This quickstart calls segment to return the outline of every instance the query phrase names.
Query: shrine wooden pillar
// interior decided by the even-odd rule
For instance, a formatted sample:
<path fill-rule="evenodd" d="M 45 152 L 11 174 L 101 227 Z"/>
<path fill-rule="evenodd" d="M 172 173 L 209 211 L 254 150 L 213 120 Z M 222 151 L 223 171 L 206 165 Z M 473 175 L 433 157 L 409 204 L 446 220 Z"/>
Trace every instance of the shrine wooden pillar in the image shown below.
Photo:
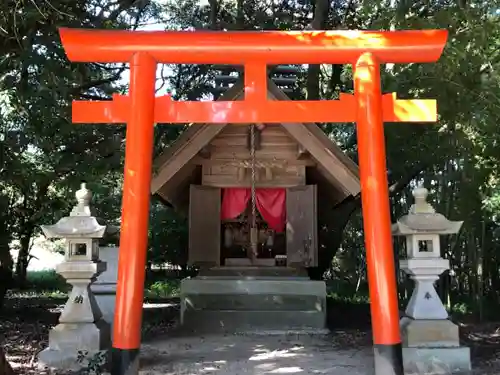
<path fill-rule="evenodd" d="M 114 95 L 112 101 L 74 101 L 72 110 L 73 123 L 127 123 L 125 171 L 117 296 L 111 375 L 137 375 L 143 299 L 154 123 L 262 123 L 357 122 L 360 176 L 371 305 L 376 375 L 403 375 L 395 268 L 391 236 L 383 122 L 434 122 L 437 118 L 436 101 L 423 99 L 398 100 L 395 94 L 380 94 L 380 64 L 430 62 L 438 60 L 446 42 L 448 32 L 440 30 L 381 32 L 374 31 L 236 32 L 135 32 L 119 30 L 82 30 L 60 29 L 61 39 L 69 59 L 73 61 L 111 63 L 131 62 L 131 86 L 129 96 Z M 245 99 L 233 102 L 221 101 L 216 102 L 174 101 L 170 96 L 154 97 L 155 71 L 156 62 L 184 64 L 229 64 L 245 66 Z M 338 101 L 275 101 L 266 99 L 266 65 L 303 64 L 355 64 L 355 95 L 341 94 Z"/>

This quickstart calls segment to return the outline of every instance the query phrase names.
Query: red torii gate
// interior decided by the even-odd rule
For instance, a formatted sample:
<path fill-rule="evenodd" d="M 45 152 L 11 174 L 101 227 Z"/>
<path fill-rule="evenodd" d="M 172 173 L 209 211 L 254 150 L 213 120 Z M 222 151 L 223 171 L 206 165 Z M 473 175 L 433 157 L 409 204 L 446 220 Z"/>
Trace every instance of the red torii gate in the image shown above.
<path fill-rule="evenodd" d="M 381 32 L 369 31 L 330 31 L 282 32 L 278 31 L 218 32 L 148 32 L 60 29 L 61 40 L 70 61 L 110 63 L 131 62 L 129 96 L 114 96 L 112 101 L 74 101 L 73 106 L 73 123 L 127 123 L 127 128 L 118 279 L 112 353 L 112 375 L 138 375 L 138 356 L 141 338 L 142 309 L 147 241 L 154 123 L 207 123 L 356 122 L 366 250 L 370 294 L 376 375 L 403 375 L 398 305 L 391 231 L 383 122 L 435 122 L 437 117 L 435 100 L 397 100 L 395 94 L 381 95 L 380 64 L 433 62 L 439 59 L 447 40 L 447 30 Z M 155 98 L 156 63 L 211 64 L 244 65 L 245 97 L 243 101 L 225 102 L 177 102 L 166 96 Z M 337 101 L 268 101 L 266 65 L 305 64 L 354 64 L 354 95 L 342 94 Z"/>

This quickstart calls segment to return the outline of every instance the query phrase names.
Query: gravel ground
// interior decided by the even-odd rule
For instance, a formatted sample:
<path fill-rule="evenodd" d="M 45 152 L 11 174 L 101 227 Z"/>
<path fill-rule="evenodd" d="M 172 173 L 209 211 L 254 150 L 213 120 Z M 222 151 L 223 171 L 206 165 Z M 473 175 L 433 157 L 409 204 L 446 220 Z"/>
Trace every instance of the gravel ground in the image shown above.
<path fill-rule="evenodd" d="M 369 323 L 364 317 L 369 314 L 369 310 L 357 313 L 353 310 L 334 306 L 331 320 L 337 325 L 330 334 L 321 336 L 303 335 L 238 335 L 189 337 L 176 335 L 178 308 L 174 302 L 150 306 L 145 311 L 143 330 L 144 343 L 141 353 L 141 375 L 183 375 L 294 374 L 312 374 L 361 375 L 373 373 L 373 364 Z M 0 331 L 5 337 L 4 347 L 9 361 L 19 375 L 43 375 L 37 367 L 37 353 L 47 346 L 48 331 L 57 321 L 62 301 L 26 299 L 9 302 L 0 315 Z M 462 342 L 471 348 L 473 361 L 474 375 L 500 375 L 500 326 L 497 322 L 479 325 L 463 325 L 462 330 Z"/>
<path fill-rule="evenodd" d="M 373 375 L 373 356 L 368 332 L 338 331 L 328 335 L 237 335 L 172 338 L 168 340 L 159 340 L 144 344 L 141 359 L 141 375 L 196 375 L 200 374 L 225 375 L 254 374 L 252 375 L 289 374 Z M 479 361 L 471 375 L 500 375 L 500 358 L 489 361 Z M 437 365 L 430 369 L 417 371 L 410 375 L 446 375 L 450 373 Z"/>
<path fill-rule="evenodd" d="M 369 374 L 372 367 L 371 349 L 364 346 L 357 348 L 342 348 L 335 341 L 333 336 L 291 335 L 229 335 L 225 336 L 208 336 L 200 338 L 191 337 L 187 338 L 176 338 L 166 341 L 158 341 L 145 345 L 143 349 L 141 375 L 171 375 L 208 374 L 227 375 L 250 374 L 260 375 L 269 374 L 309 374 L 354 375 Z"/>

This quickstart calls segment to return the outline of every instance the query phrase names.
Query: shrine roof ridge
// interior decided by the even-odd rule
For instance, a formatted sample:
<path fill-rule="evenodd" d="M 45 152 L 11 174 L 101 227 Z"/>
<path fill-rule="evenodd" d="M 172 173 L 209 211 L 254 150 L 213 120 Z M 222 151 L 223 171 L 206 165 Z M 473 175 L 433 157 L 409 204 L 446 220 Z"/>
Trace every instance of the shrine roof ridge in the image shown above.
<path fill-rule="evenodd" d="M 442 53 L 448 37 L 448 30 L 361 31 L 235 31 L 152 31 L 102 30 L 60 28 L 59 32 L 63 46 L 70 61 L 112 63 L 129 62 L 135 53 L 148 53 L 159 63 L 210 64 L 226 64 L 243 65 L 254 62 L 272 65 L 291 64 L 354 63 L 362 53 L 369 52 L 374 53 L 380 63 L 416 63 L 437 61 Z"/>

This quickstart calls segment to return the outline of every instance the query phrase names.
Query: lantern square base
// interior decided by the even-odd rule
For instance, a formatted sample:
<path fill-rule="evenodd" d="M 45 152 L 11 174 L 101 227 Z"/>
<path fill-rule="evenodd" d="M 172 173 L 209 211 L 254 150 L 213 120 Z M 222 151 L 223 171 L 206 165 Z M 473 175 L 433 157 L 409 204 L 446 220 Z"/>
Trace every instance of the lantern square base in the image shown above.
<path fill-rule="evenodd" d="M 467 347 L 447 347 L 425 348 L 413 348 L 403 347 L 403 362 L 405 375 L 416 375 L 427 374 L 431 375 L 454 374 L 468 374 L 471 370 L 470 349 Z"/>
<path fill-rule="evenodd" d="M 408 317 L 401 318 L 400 324 L 402 341 L 404 347 L 415 347 L 419 348 L 424 347 L 459 347 L 459 327 L 449 320 L 415 320 Z"/>
<path fill-rule="evenodd" d="M 87 365 L 87 359 L 81 363 L 77 360 L 81 353 L 86 353 L 85 356 L 88 360 L 101 351 L 109 349 L 110 343 L 110 333 L 109 324 L 102 320 L 95 323 L 60 324 L 53 328 L 49 334 L 49 347 L 40 352 L 38 359 L 40 367 L 47 367 L 52 369 L 69 370 L 77 370 Z"/>

